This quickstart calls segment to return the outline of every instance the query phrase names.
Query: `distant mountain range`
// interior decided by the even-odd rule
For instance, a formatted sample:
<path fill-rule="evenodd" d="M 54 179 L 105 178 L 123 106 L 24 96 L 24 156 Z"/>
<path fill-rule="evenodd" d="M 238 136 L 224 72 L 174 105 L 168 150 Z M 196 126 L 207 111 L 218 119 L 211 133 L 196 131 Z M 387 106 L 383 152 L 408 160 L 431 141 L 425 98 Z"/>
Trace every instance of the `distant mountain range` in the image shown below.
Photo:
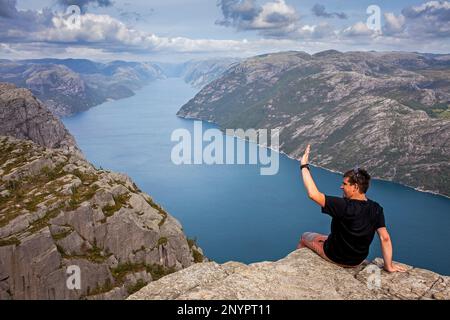
<path fill-rule="evenodd" d="M 241 61 L 240 59 L 234 58 L 215 58 L 217 59 L 196 60 L 192 60 L 182 63 L 157 63 L 162 69 L 165 75 L 169 77 L 176 77 L 183 78 L 185 82 L 190 84 L 194 87 L 200 89 L 204 86 L 217 78 L 232 65 Z"/>
<path fill-rule="evenodd" d="M 218 59 L 186 62 L 177 64 L 142 62 L 113 61 L 108 63 L 102 63 L 84 59 L 37 59 L 13 61 L 0 59 L 0 81 L 13 83 L 19 87 L 25 87 L 31 90 L 33 94 L 45 103 L 53 114 L 60 116 L 68 116 L 88 109 L 111 99 L 115 100 L 132 96 L 134 92 L 155 79 L 162 79 L 168 76 L 181 77 L 188 83 L 199 88 L 216 78 L 232 64 L 237 59 Z"/>
<path fill-rule="evenodd" d="M 234 64 L 218 78 L 206 86 L 177 112 L 177 116 L 216 122 L 222 129 L 231 128 L 280 128 L 280 150 L 295 159 L 299 159 L 308 143 L 312 144 L 312 163 L 328 169 L 343 172 L 356 165 L 367 168 L 374 177 L 397 182 L 420 189 L 450 196 L 450 55 L 442 55 L 396 52 L 354 52 L 342 53 L 332 49 L 312 55 L 295 51 L 261 55 Z"/>
<path fill-rule="evenodd" d="M 115 61 L 108 63 L 101 63 L 83 59 L 39 59 L 35 60 L 26 60 L 14 61 L 4 60 L 0 61 L 0 81 L 13 83 L 20 87 L 25 87 L 31 90 L 38 98 L 44 102 L 55 115 L 65 116 L 86 110 L 109 99 L 119 99 L 133 95 L 134 91 L 151 81 L 164 77 L 161 70 L 157 65 L 150 63 Z"/>

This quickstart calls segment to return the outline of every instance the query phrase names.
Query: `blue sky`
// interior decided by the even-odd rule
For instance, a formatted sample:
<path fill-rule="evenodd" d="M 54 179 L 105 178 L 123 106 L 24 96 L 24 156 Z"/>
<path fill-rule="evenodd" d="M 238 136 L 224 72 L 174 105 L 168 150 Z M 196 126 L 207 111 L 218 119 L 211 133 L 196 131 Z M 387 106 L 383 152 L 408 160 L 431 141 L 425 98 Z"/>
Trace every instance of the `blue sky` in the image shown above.
<path fill-rule="evenodd" d="M 193 58 L 203 58 L 223 56 L 242 57 L 269 52 L 288 50 L 301 50 L 311 53 L 329 49 L 345 51 L 359 50 L 398 51 L 413 51 L 443 53 L 450 53 L 450 1 L 359 1 L 261 0 L 166 0 L 162 1 L 100 0 L 46 0 L 42 1 L 22 0 L 0 0 L 0 58 L 74 57 L 107 60 L 118 59 L 135 60 L 181 61 Z M 380 8 L 380 29 L 374 29 L 367 24 L 367 7 L 373 3 Z M 77 4 L 82 10 L 76 28 L 68 23 L 70 15 L 63 15 L 69 4 Z"/>

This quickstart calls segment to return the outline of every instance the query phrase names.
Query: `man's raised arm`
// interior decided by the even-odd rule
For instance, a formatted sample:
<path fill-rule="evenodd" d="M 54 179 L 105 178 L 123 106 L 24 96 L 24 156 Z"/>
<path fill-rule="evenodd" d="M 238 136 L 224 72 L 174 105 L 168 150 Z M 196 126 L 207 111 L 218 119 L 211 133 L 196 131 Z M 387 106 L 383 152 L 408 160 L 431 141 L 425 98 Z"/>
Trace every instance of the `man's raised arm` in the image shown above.
<path fill-rule="evenodd" d="M 314 181 L 311 175 L 309 168 L 305 167 L 301 170 L 301 172 L 304 184 L 308 194 L 308 197 L 314 201 L 322 207 L 326 206 L 325 205 L 325 195 L 318 190 Z M 305 165 L 308 164 L 309 158 L 310 148 L 310 147 L 309 143 L 305 151 L 305 152 L 300 161 L 301 165 Z"/>

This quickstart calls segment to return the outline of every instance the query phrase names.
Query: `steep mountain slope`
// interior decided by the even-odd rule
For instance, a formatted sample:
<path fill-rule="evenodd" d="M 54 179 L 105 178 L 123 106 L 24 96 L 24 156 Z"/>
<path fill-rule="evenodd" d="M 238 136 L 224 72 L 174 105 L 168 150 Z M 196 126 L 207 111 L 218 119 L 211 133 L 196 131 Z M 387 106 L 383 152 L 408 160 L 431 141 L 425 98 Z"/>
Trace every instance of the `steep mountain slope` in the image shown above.
<path fill-rule="evenodd" d="M 216 79 L 233 64 L 239 62 L 239 59 L 231 58 L 216 58 L 218 59 L 195 60 L 191 60 L 181 64 L 171 63 L 158 63 L 164 72 L 164 74 L 170 77 L 178 77 L 183 78 L 185 82 L 191 84 L 193 87 L 200 88 Z"/>
<path fill-rule="evenodd" d="M 0 83 L 0 135 L 7 135 L 15 137 L 19 139 L 26 139 L 31 140 L 42 146 L 52 148 L 60 148 L 66 151 L 81 153 L 77 146 L 74 138 L 67 130 L 61 122 L 37 99 L 32 94 L 28 89 L 18 88 L 14 85 L 9 83 Z"/>
<path fill-rule="evenodd" d="M 205 87 L 177 112 L 180 117 L 193 118 L 216 122 L 222 128 L 280 128 L 280 150 L 298 160 L 308 143 L 313 144 L 311 163 L 330 169 L 342 172 L 356 165 L 367 168 L 375 177 L 450 196 L 450 118 L 450 62 L 445 55 L 426 55 L 415 53 L 340 52 L 326 51 L 313 55 L 301 52 L 287 52 L 253 57 L 231 67 L 222 76 Z"/>
<path fill-rule="evenodd" d="M 194 241 L 187 239 L 179 222 L 138 188 L 127 175 L 97 169 L 86 161 L 62 123 L 56 118 L 26 89 L 19 89 L 10 84 L 0 84 L 0 204 L 0 299 L 122 299 L 151 281 L 170 273 L 204 260 L 201 249 L 196 246 Z M 71 289 L 66 285 L 72 266 L 80 269 L 80 289 Z"/>

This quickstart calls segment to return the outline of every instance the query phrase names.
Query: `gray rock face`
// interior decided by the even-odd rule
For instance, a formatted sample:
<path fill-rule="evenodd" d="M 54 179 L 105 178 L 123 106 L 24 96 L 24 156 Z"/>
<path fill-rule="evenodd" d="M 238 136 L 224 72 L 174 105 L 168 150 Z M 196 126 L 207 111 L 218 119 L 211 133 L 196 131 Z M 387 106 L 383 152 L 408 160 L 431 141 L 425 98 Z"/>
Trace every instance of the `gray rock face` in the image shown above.
<path fill-rule="evenodd" d="M 202 252 L 186 238 L 179 222 L 153 201 L 151 197 L 140 191 L 127 175 L 98 170 L 76 153 L 42 147 L 32 142 L 0 135 L 0 248 L 0 299 L 122 299 L 151 281 L 194 264 L 195 251 Z M 73 266 L 77 267 L 81 276 L 79 289 L 69 289 L 67 283 Z"/>
<path fill-rule="evenodd" d="M 67 130 L 61 122 L 37 99 L 33 95 L 29 90 L 21 88 L 16 88 L 15 85 L 7 83 L 0 83 L 0 135 L 7 135 L 15 137 L 19 139 L 26 139 L 31 140 L 44 147 L 55 148 L 60 148 L 65 151 L 70 152 L 77 152 L 81 154 L 72 135 Z"/>
<path fill-rule="evenodd" d="M 354 269 L 345 269 L 325 261 L 309 249 L 305 248 L 295 251 L 282 260 L 271 262 L 264 262 L 247 265 L 235 262 L 230 262 L 220 265 L 214 262 L 200 263 L 167 276 L 146 286 L 127 298 L 131 300 L 188 299 L 241 299 L 247 300 L 262 299 L 274 300 L 301 299 L 337 299 L 341 300 L 362 299 L 450 299 L 449 277 L 439 275 L 430 271 L 408 267 L 407 273 L 388 273 L 380 269 L 380 259 L 376 259 L 373 263 L 367 263 Z"/>
<path fill-rule="evenodd" d="M 344 172 L 356 165 L 366 168 L 375 178 L 398 182 L 419 189 L 450 196 L 450 162 L 450 81 L 450 61 L 442 56 L 433 56 L 414 53 L 391 53 L 326 51 L 312 56 L 302 52 L 287 52 L 253 57 L 232 66 L 219 78 L 207 85 L 177 112 L 180 117 L 200 119 L 217 123 L 223 129 L 280 129 L 280 150 L 294 159 L 300 158 L 309 142 L 312 146 L 311 163 L 334 171 Z"/>

